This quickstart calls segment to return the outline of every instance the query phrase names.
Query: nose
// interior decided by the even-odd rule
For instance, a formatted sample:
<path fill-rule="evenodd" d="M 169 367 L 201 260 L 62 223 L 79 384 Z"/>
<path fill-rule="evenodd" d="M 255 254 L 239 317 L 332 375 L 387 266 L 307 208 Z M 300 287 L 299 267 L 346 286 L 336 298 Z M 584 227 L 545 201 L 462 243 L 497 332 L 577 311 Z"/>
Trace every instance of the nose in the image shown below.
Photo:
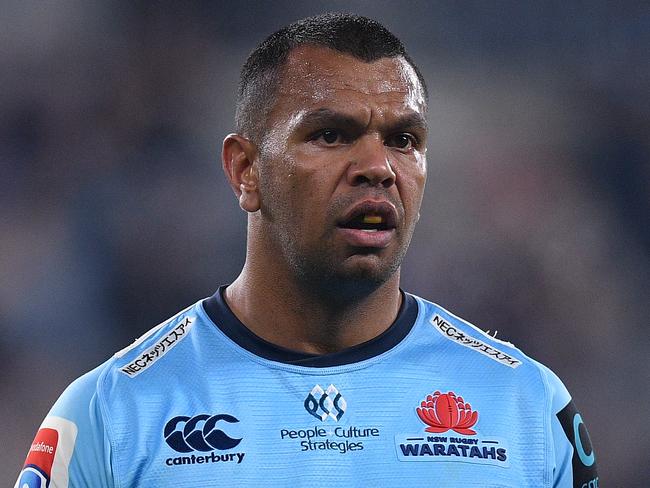
<path fill-rule="evenodd" d="M 396 176 L 391 165 L 386 147 L 381 139 L 372 137 L 364 137 L 357 141 L 349 162 L 347 178 L 350 185 L 355 186 L 366 184 L 373 186 L 381 186 L 387 188 L 395 184 Z"/>

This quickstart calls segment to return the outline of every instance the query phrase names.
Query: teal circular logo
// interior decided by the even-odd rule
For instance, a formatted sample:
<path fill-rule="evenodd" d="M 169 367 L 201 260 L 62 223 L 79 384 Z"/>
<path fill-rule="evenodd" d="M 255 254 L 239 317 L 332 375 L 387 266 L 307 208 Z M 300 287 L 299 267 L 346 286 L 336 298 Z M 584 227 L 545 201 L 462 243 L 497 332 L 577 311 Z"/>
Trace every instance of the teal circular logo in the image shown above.
<path fill-rule="evenodd" d="M 576 413 L 573 419 L 573 427 L 576 451 L 582 463 L 587 467 L 589 467 L 593 465 L 595 461 L 595 455 L 591 446 L 590 441 L 588 447 L 591 452 L 587 454 L 583 445 L 582 440 L 580 433 L 581 424 L 586 431 L 586 428 L 580 414 Z M 589 439 L 588 434 L 585 438 Z"/>

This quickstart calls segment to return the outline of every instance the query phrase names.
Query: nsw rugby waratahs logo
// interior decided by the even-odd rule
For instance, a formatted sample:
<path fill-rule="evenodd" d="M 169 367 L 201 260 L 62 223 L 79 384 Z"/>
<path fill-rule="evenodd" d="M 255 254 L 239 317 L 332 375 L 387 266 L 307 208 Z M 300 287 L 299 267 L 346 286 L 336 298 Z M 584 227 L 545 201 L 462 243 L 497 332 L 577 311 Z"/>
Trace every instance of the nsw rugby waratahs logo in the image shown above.
<path fill-rule="evenodd" d="M 424 431 L 435 433 L 442 433 L 452 430 L 460 434 L 469 435 L 476 435 L 475 431 L 471 429 L 478 421 L 478 412 L 472 410 L 471 405 L 465 402 L 461 396 L 457 396 L 453 391 L 442 393 L 436 390 L 433 394 L 427 395 L 426 399 L 421 402 L 420 407 L 416 408 L 417 415 L 428 426 Z"/>

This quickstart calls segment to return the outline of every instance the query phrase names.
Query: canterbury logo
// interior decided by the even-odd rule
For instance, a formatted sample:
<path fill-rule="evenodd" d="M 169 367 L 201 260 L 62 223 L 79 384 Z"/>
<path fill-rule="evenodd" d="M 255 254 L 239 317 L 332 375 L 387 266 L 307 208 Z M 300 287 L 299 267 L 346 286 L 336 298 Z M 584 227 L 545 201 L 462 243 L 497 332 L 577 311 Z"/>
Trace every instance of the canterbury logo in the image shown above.
<path fill-rule="evenodd" d="M 206 414 L 201 414 L 193 417 L 183 416 L 177 416 L 168 421 L 164 428 L 164 436 L 167 443 L 174 451 L 185 453 L 195 451 L 209 452 L 215 450 L 225 450 L 230 449 L 238 445 L 242 439 L 229 437 L 225 432 L 217 427 L 218 422 L 233 423 L 238 423 L 239 419 L 227 414 L 220 414 L 211 416 Z"/>
<path fill-rule="evenodd" d="M 308 413 L 320 420 L 324 421 L 329 417 L 337 422 L 343 415 L 347 407 L 346 401 L 334 385 L 330 384 L 327 390 L 323 390 L 321 386 L 316 384 L 304 401 L 304 406 Z"/>

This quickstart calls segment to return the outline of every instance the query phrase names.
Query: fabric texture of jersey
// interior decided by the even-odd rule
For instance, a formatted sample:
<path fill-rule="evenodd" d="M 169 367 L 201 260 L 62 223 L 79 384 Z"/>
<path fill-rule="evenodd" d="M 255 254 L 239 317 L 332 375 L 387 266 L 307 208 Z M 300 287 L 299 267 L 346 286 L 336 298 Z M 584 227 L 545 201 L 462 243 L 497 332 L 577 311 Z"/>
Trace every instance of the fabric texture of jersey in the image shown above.
<path fill-rule="evenodd" d="M 292 486 L 324 487 L 395 486 L 596 488 L 598 484 L 594 454 L 583 422 L 563 384 L 550 370 L 526 356 L 512 345 L 497 340 L 436 305 L 406 293 L 397 320 L 383 335 L 369 342 L 332 355 L 316 356 L 285 350 L 257 338 L 236 319 L 222 297 L 223 288 L 209 299 L 197 303 L 160 325 L 96 369 L 75 381 L 54 405 L 37 434 L 15 487 L 173 487 Z"/>

